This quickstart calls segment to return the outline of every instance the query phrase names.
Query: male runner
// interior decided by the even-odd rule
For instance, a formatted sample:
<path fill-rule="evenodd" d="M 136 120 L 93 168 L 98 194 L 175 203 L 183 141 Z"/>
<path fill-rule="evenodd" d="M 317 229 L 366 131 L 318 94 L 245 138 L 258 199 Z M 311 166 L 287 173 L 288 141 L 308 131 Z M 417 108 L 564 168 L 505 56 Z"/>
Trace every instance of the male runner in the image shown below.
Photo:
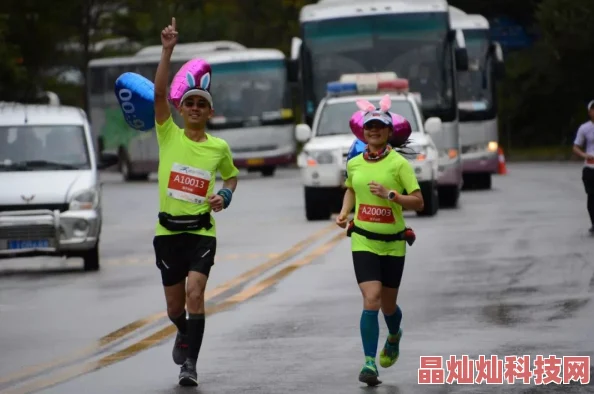
<path fill-rule="evenodd" d="M 594 235 L 594 100 L 589 103 L 587 107 L 590 119 L 579 127 L 574 143 L 573 149 L 574 153 L 584 159 L 584 166 L 582 172 L 582 178 L 587 196 L 587 207 L 591 223 L 590 234 Z M 585 151 L 581 149 L 585 146 Z"/>
<path fill-rule="evenodd" d="M 183 386 L 198 386 L 196 364 L 202 341 L 205 327 L 204 304 L 204 293 L 210 270 L 214 262 L 217 242 L 215 221 L 210 211 L 218 212 L 228 207 L 237 184 L 238 169 L 234 166 L 230 149 L 225 141 L 205 132 L 206 123 L 214 114 L 212 97 L 208 91 L 196 88 L 189 89 L 183 96 L 179 110 L 184 122 L 184 128 L 180 129 L 173 121 L 167 97 L 167 88 L 170 59 L 178 38 L 175 17 L 161 33 L 162 51 L 161 59 L 156 72 L 154 89 L 156 130 L 159 147 L 159 164 L 158 175 L 160 210 L 153 243 L 156 256 L 156 265 L 161 270 L 168 315 L 178 329 L 172 355 L 175 363 L 181 366 L 178 383 Z M 224 180 L 223 188 L 218 193 L 214 193 L 217 170 Z"/>

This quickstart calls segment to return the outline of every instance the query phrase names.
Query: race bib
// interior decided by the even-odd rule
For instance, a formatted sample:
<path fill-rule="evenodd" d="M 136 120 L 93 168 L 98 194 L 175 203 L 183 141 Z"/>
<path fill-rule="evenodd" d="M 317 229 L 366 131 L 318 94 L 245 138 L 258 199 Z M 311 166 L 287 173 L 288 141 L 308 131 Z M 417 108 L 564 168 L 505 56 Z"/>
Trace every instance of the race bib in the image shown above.
<path fill-rule="evenodd" d="M 369 222 L 390 224 L 395 223 L 395 220 L 392 209 L 389 207 L 379 206 L 360 204 L 359 207 L 357 219 L 361 221 Z"/>
<path fill-rule="evenodd" d="M 174 163 L 171 169 L 170 174 L 167 192 L 167 196 L 180 200 L 199 204 L 205 201 L 209 186 L 211 177 L 209 172 L 204 170 L 176 163 Z"/>
<path fill-rule="evenodd" d="M 590 165 L 594 165 L 594 159 L 586 159 L 586 164 Z"/>

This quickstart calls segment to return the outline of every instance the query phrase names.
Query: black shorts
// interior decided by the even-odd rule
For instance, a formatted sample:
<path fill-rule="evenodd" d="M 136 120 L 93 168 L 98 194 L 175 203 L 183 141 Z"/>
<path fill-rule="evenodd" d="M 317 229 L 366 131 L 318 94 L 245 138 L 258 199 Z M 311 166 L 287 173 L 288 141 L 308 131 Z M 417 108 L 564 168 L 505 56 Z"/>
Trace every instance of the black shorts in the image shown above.
<path fill-rule="evenodd" d="M 403 273 L 405 258 L 404 256 L 383 256 L 368 252 L 356 251 L 352 253 L 355 272 L 357 283 L 372 281 L 380 281 L 384 287 L 393 288 L 399 288 Z"/>
<path fill-rule="evenodd" d="M 155 236 L 153 242 L 157 266 L 161 272 L 163 286 L 170 286 L 182 282 L 187 276 L 190 271 L 200 272 L 208 277 L 212 266 L 213 266 L 216 252 L 216 238 L 214 237 L 193 234 L 189 233 L 177 233 L 179 234 Z"/>
<path fill-rule="evenodd" d="M 594 168 L 585 167 L 583 168 L 582 179 L 584 184 L 585 190 L 587 194 L 594 194 Z"/>

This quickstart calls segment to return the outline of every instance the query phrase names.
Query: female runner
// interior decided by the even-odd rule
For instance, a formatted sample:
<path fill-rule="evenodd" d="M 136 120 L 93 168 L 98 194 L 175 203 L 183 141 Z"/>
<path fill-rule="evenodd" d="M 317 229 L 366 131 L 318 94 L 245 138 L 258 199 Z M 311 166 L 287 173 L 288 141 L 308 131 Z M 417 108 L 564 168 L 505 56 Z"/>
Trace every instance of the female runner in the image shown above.
<path fill-rule="evenodd" d="M 424 202 L 414 171 L 406 158 L 393 149 L 403 148 L 410 133 L 410 124 L 401 117 L 391 115 L 388 111 L 391 105 L 390 97 L 386 95 L 380 102 L 380 108 L 376 108 L 370 102 L 357 101 L 359 108 L 365 111 L 363 122 L 364 139 L 367 144 L 364 152 L 348 161 L 346 187 L 342 209 L 336 220 L 337 225 L 344 229 L 347 225 L 349 213 L 355 208 L 355 217 L 349 224 L 349 230 L 355 275 L 363 297 L 363 309 L 360 321 L 360 328 L 365 358 L 365 362 L 359 374 L 359 381 L 374 386 L 381 383 L 375 361 L 379 337 L 378 315 L 380 307 L 390 333 L 380 354 L 380 365 L 385 368 L 392 366 L 399 358 L 399 343 L 402 336 L 401 322 L 402 311 L 396 302 L 404 266 L 406 250 L 406 226 L 402 214 L 403 209 L 422 211 Z M 405 139 L 395 135 L 408 127 Z M 388 143 L 391 139 L 400 141 L 393 147 Z M 403 119 L 395 123 L 393 119 Z"/>

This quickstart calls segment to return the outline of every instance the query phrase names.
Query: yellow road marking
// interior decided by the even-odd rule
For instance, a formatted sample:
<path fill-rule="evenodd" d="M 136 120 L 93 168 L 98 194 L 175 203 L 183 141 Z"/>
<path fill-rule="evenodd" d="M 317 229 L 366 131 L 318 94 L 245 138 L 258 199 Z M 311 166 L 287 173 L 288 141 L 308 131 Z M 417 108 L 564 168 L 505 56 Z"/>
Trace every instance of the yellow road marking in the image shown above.
<path fill-rule="evenodd" d="M 177 328 L 172 324 L 150 335 L 126 348 L 104 357 L 97 361 L 71 367 L 55 376 L 40 380 L 7 392 L 4 394 L 25 394 L 50 387 L 82 375 L 108 366 L 131 357 L 162 342 L 177 333 Z M 234 305 L 245 301 L 253 297 L 277 283 L 294 271 L 301 267 L 311 263 L 317 258 L 325 254 L 345 238 L 345 233 L 341 232 L 303 258 L 295 262 L 248 288 L 220 303 L 206 309 L 206 314 L 211 315 L 225 310 Z"/>
<path fill-rule="evenodd" d="M 314 242 L 324 235 L 335 229 L 335 224 L 331 224 L 304 240 L 300 242 L 276 257 L 252 269 L 216 288 L 211 292 L 206 292 L 205 296 L 208 298 L 212 298 L 221 294 L 230 289 L 254 278 L 261 273 L 278 265 L 297 254 L 308 245 Z"/>
<path fill-rule="evenodd" d="M 166 312 L 160 312 L 135 321 L 119 329 L 114 331 L 99 339 L 97 343 L 70 354 L 43 364 L 32 366 L 10 375 L 0 378 L 0 384 L 31 377 L 35 375 L 71 362 L 84 356 L 91 355 L 108 345 L 141 328 L 167 316 Z M 281 254 L 264 263 L 259 265 L 235 278 L 205 293 L 205 300 L 208 300 L 256 277 L 263 272 L 278 265 L 297 254 L 305 248 L 320 238 L 334 229 L 335 224 L 330 224 L 307 238 L 299 242 Z"/>

